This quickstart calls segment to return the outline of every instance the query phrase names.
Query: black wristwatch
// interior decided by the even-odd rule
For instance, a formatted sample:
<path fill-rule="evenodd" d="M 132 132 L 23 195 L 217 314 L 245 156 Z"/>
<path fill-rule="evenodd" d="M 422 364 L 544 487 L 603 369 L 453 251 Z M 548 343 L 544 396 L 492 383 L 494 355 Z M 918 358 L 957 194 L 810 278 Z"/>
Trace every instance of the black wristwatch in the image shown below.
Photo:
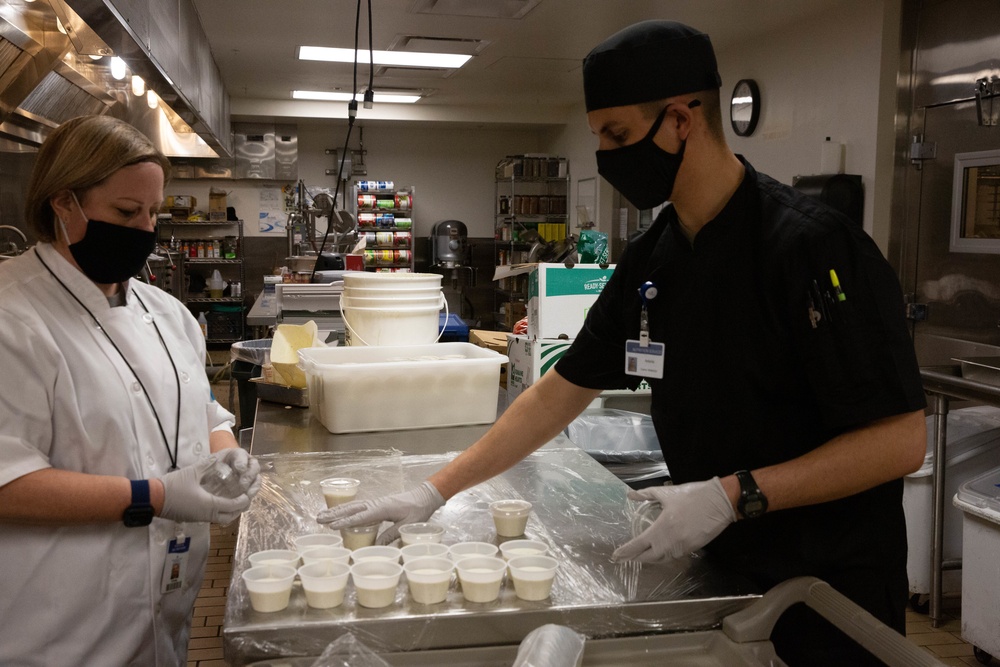
<path fill-rule="evenodd" d="M 735 473 L 740 485 L 741 492 L 737 507 L 741 515 L 745 518 L 751 519 L 759 517 L 765 513 L 768 507 L 768 502 L 766 497 L 757 484 L 749 471 L 743 470 Z"/>
<path fill-rule="evenodd" d="M 141 527 L 150 525 L 154 516 L 154 510 L 150 500 L 150 486 L 148 480 L 130 480 L 132 496 L 131 504 L 125 510 L 123 514 L 123 522 L 126 527 Z"/>

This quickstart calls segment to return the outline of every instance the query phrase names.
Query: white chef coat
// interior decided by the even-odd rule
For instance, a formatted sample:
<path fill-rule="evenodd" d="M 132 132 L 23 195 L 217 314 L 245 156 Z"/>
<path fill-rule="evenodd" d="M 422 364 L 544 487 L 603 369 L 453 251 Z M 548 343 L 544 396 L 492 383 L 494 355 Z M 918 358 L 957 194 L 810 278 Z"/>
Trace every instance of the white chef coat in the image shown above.
<path fill-rule="evenodd" d="M 124 306 L 112 308 L 98 288 L 48 244 L 38 244 L 32 251 L 0 264 L 0 356 L 4 368 L 0 388 L 0 487 L 25 474 L 50 467 L 86 473 L 146 479 L 162 476 L 171 467 L 166 445 L 136 373 L 149 393 L 172 450 L 178 421 L 177 379 L 154 325 L 154 321 L 177 368 L 181 390 L 178 467 L 185 467 L 210 454 L 209 431 L 234 426 L 234 416 L 213 400 L 204 368 L 205 344 L 199 325 L 183 304 L 161 290 L 131 279 Z M 209 540 L 208 523 L 177 523 L 155 517 L 150 527 L 127 528 L 121 523 L 51 527 L 0 524 L 0 665 L 52 667 L 86 665 L 176 666 L 185 663 L 193 605 L 201 585 Z M 182 590 L 160 594 L 168 543 L 180 531 L 192 539 Z M 97 318 L 128 361 L 128 366 L 82 306 L 67 291 L 67 287 Z M 66 286 L 62 286 L 39 260 L 43 260 Z"/>

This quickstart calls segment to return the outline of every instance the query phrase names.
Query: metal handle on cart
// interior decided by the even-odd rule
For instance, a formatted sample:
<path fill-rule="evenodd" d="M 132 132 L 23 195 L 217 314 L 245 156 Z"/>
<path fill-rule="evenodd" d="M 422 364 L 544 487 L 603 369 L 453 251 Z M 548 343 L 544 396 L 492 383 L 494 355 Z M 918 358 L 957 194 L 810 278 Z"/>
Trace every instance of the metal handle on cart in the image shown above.
<path fill-rule="evenodd" d="M 890 667 L 943 667 L 943 663 L 886 625 L 825 582 L 813 577 L 801 577 L 788 580 L 772 588 L 752 605 L 723 619 L 723 632 L 736 643 L 768 641 L 778 617 L 794 604 L 803 602 Z"/>

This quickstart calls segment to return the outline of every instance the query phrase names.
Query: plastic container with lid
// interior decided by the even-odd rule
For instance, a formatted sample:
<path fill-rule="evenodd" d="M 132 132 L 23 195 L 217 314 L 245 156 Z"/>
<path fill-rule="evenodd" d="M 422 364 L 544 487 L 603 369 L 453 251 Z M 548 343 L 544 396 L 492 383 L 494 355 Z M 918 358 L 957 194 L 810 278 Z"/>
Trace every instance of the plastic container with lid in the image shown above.
<path fill-rule="evenodd" d="M 1000 512 L 1000 467 L 990 470 L 962 484 L 954 499 L 954 505 L 962 511 L 963 552 L 962 565 L 963 573 L 961 610 L 962 626 L 962 637 L 981 651 L 994 655 L 1000 655 L 1000 635 L 997 631 L 997 624 L 1000 617 Z"/>

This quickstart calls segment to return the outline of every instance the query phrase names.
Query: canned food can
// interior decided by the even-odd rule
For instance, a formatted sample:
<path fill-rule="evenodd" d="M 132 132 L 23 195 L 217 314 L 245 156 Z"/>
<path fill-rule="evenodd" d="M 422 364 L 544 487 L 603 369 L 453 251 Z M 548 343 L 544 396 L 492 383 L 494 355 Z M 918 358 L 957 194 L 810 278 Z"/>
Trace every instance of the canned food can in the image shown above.
<path fill-rule="evenodd" d="M 374 247 L 377 243 L 377 232 L 365 231 L 363 235 L 366 247 Z"/>
<path fill-rule="evenodd" d="M 411 229 L 412 225 L 412 219 L 408 218 L 395 218 L 394 222 L 394 226 L 400 229 Z"/>
<path fill-rule="evenodd" d="M 403 232 L 398 231 L 396 232 L 392 232 L 393 238 L 393 245 L 402 248 L 409 248 L 411 244 L 412 236 L 410 232 L 403 231 Z"/>
<path fill-rule="evenodd" d="M 376 226 L 381 227 L 391 227 L 395 226 L 394 224 L 395 218 L 394 214 L 390 213 L 379 213 L 375 215 L 375 222 Z"/>
<path fill-rule="evenodd" d="M 363 192 L 382 190 L 392 190 L 395 184 L 391 181 L 358 181 L 356 184 L 359 190 Z"/>
<path fill-rule="evenodd" d="M 411 251 L 407 250 L 394 250 L 393 253 L 393 259 L 394 263 L 399 264 L 409 264 L 411 257 Z"/>
<path fill-rule="evenodd" d="M 375 232 L 375 245 L 380 246 L 393 246 L 394 244 L 393 232 Z"/>
<path fill-rule="evenodd" d="M 376 250 L 376 261 L 384 263 L 392 263 L 396 259 L 393 250 Z"/>
<path fill-rule="evenodd" d="M 359 194 L 358 197 L 358 205 L 359 209 L 366 209 L 375 208 L 377 199 L 375 195 Z"/>
<path fill-rule="evenodd" d="M 363 227 L 372 227 L 376 226 L 376 214 L 372 213 L 358 213 L 358 224 Z"/>
<path fill-rule="evenodd" d="M 391 210 L 395 208 L 395 200 L 392 198 L 377 198 L 375 204 L 375 208 L 383 210 Z"/>
<path fill-rule="evenodd" d="M 412 196 L 408 194 L 397 194 L 395 197 L 395 208 L 402 210 L 407 210 L 411 208 L 412 204 Z"/>

